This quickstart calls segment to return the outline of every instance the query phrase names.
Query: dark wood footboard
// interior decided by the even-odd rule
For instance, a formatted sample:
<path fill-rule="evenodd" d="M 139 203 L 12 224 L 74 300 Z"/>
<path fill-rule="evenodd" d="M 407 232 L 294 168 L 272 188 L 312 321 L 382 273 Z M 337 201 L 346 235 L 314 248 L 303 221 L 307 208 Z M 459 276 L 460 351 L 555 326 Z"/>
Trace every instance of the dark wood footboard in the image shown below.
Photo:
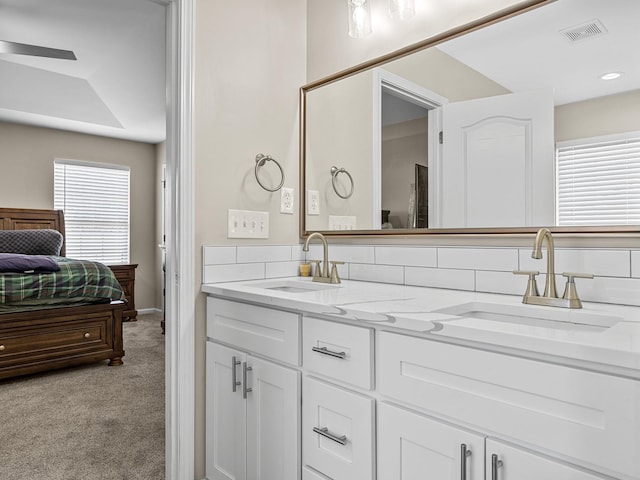
<path fill-rule="evenodd" d="M 110 304 L 104 304 L 54 308 L 18 313 L 0 313 L 0 379 L 71 366 L 107 360 L 111 366 L 123 365 L 122 359 L 124 355 L 122 325 L 123 312 L 126 307 L 122 301 Z"/>

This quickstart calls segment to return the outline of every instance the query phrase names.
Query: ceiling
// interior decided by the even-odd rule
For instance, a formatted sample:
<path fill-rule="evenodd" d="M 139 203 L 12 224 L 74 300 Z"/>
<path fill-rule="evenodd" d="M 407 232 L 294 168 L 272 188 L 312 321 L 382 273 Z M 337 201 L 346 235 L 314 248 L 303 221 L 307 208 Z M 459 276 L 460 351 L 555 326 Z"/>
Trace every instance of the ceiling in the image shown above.
<path fill-rule="evenodd" d="M 20 123 L 150 143 L 161 143 L 166 137 L 165 38 L 165 8 L 163 0 L 0 0 L 0 40 L 29 44 L 74 51 L 77 61 L 0 53 L 0 121 Z"/>
<path fill-rule="evenodd" d="M 640 34 L 638 34 L 637 21 L 640 17 L 640 0 L 562 0 L 438 45 L 440 49 L 513 92 L 547 88 L 553 88 L 556 106 L 606 95 L 612 95 L 637 89 L 640 84 L 640 64 L 637 60 L 640 49 Z M 592 23 L 599 20 L 604 34 L 571 41 L 563 34 L 564 30 Z M 619 70 L 624 73 L 619 79 L 605 82 L 600 78 L 602 74 Z"/>

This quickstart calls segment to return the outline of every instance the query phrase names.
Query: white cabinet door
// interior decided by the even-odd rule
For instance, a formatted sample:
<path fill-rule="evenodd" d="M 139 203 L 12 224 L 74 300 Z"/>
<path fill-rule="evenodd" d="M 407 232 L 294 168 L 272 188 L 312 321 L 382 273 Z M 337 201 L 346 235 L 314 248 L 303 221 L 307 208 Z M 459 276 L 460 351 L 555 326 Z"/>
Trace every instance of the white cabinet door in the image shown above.
<path fill-rule="evenodd" d="M 412 480 L 482 480 L 484 473 L 484 437 L 480 435 L 456 428 L 404 409 L 381 402 L 378 406 L 377 438 L 378 454 L 378 479 Z"/>
<path fill-rule="evenodd" d="M 304 402 L 303 407 L 303 460 L 305 464 L 334 480 L 370 480 L 374 478 L 374 400 L 370 398 L 306 376 L 303 381 Z"/>
<path fill-rule="evenodd" d="M 242 397 L 242 385 L 235 385 L 235 393 L 233 387 L 234 380 L 239 383 L 241 372 L 241 364 L 245 359 L 242 353 L 211 342 L 206 342 L 206 472 L 208 480 L 246 480 L 246 404 Z"/>
<path fill-rule="evenodd" d="M 251 369 L 247 373 L 247 388 L 251 389 L 247 394 L 247 471 L 248 479 L 253 480 L 263 479 L 296 480 L 300 478 L 300 372 L 249 356 L 247 356 L 247 366 Z"/>
<path fill-rule="evenodd" d="M 492 439 L 486 439 L 486 480 L 535 480 L 546 479 L 569 480 L 604 480 L 604 477 L 543 457 L 539 456 Z"/>

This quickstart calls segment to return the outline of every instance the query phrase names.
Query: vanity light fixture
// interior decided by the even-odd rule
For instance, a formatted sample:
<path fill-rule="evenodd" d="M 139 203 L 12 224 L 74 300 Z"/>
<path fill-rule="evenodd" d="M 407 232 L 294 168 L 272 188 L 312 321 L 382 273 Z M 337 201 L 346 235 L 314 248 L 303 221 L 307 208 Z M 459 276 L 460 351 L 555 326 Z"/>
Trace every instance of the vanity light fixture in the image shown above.
<path fill-rule="evenodd" d="M 362 38 L 372 33 L 371 21 L 370 0 L 347 0 L 348 5 L 349 35 L 354 38 Z"/>
<path fill-rule="evenodd" d="M 397 20 L 407 20 L 415 15 L 415 0 L 389 0 L 388 9 L 389 15 L 392 19 Z"/>
<path fill-rule="evenodd" d="M 621 72 L 611 72 L 609 73 L 604 74 L 599 77 L 603 80 L 614 80 L 619 78 L 623 75 L 622 74 Z"/>

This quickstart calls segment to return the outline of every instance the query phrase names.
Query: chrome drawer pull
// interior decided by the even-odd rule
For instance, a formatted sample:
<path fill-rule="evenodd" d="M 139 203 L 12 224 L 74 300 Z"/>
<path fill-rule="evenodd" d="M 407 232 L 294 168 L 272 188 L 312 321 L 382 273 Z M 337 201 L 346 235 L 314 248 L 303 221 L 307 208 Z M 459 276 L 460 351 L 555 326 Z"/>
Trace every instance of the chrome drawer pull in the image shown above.
<path fill-rule="evenodd" d="M 469 451 L 466 444 L 461 444 L 461 465 L 460 463 L 461 470 L 461 474 L 460 476 L 461 480 L 466 480 L 467 478 L 467 457 L 471 456 L 472 453 L 470 449 Z"/>
<path fill-rule="evenodd" d="M 0 345 L 0 351 L 4 351 L 5 349 L 5 345 Z"/>
<path fill-rule="evenodd" d="M 86 338 L 86 339 L 90 338 L 90 334 L 91 333 L 88 332 L 84 333 L 84 338 Z"/>
<path fill-rule="evenodd" d="M 243 394 L 243 399 L 247 399 L 247 394 L 252 391 L 252 388 L 247 387 L 247 372 L 252 370 L 252 367 L 248 366 L 246 362 L 243 362 L 243 390 L 242 388 Z"/>
<path fill-rule="evenodd" d="M 326 355 L 342 359 L 345 359 L 347 353 L 343 352 L 336 352 L 328 350 L 327 347 L 312 347 L 312 351 Z"/>
<path fill-rule="evenodd" d="M 237 381 L 236 368 L 237 365 L 240 365 L 241 362 L 236 359 L 236 356 L 232 356 L 232 367 L 231 365 L 232 372 L 232 392 L 236 392 L 237 388 L 241 383 Z"/>
<path fill-rule="evenodd" d="M 498 455 L 494 454 L 492 454 L 491 459 L 492 470 L 491 471 L 491 480 L 498 480 L 498 468 L 502 467 L 503 463 L 502 461 L 498 459 Z"/>
<path fill-rule="evenodd" d="M 341 436 L 339 437 L 329 432 L 327 427 L 320 428 L 316 427 L 312 427 L 314 432 L 331 440 L 342 445 L 346 445 L 347 441 L 346 435 Z"/>

